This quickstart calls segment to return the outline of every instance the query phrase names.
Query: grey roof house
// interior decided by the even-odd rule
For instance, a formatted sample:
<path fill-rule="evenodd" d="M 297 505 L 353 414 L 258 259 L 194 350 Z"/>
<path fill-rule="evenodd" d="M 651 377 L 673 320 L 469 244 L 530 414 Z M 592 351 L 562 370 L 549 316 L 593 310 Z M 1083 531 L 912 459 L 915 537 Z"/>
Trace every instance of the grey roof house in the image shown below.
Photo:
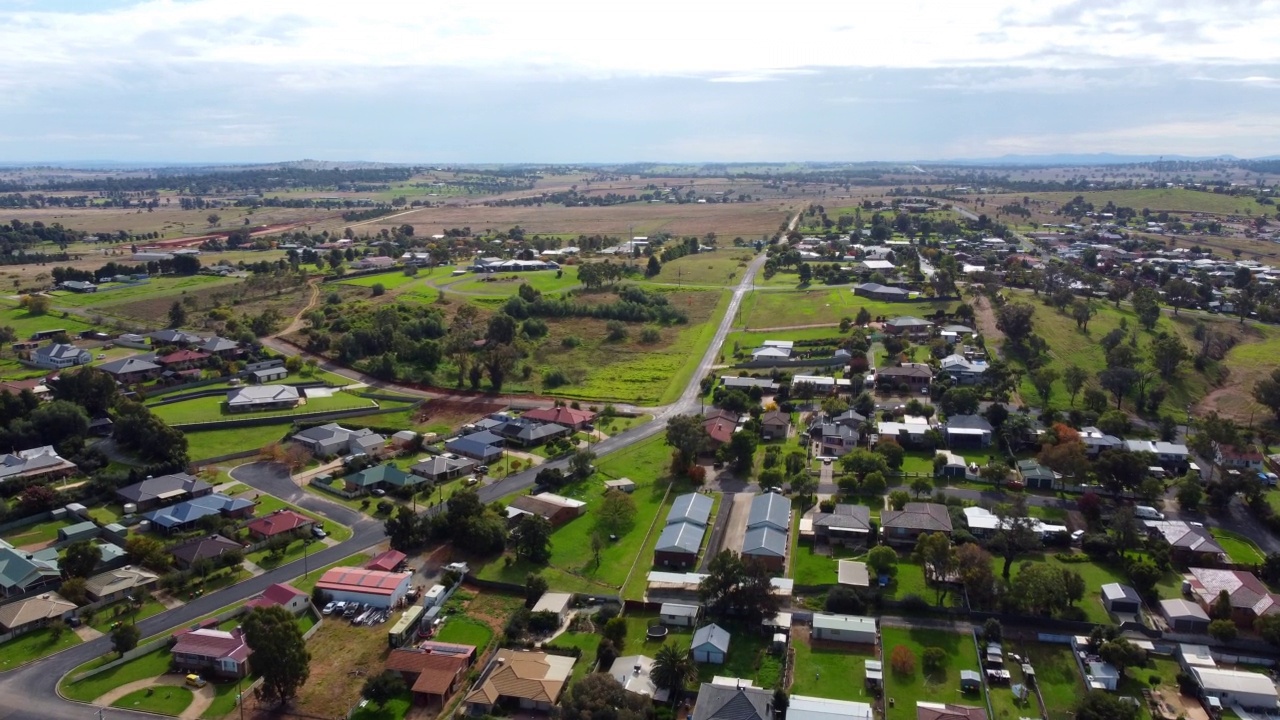
<path fill-rule="evenodd" d="M 89 364 L 92 360 L 92 355 L 88 351 L 68 344 L 59 343 L 40 347 L 31 354 L 31 361 L 38 366 L 43 368 L 60 369 Z"/>
<path fill-rule="evenodd" d="M 698 628 L 692 637 L 691 646 L 695 662 L 717 664 L 724 664 L 730 645 L 730 635 L 728 631 L 713 623 Z"/>
<path fill-rule="evenodd" d="M 889 510 L 882 512 L 882 533 L 885 541 L 891 544 L 914 544 L 920 535 L 926 533 L 942 532 L 949 535 L 953 529 L 949 513 L 945 505 L 934 503 L 908 502 L 901 511 Z"/>
<path fill-rule="evenodd" d="M 175 473 L 149 479 L 120 489 L 115 492 L 122 503 L 136 503 L 138 511 L 145 511 L 164 504 L 169 504 L 210 494 L 213 489 L 211 485 L 187 473 Z"/>
<path fill-rule="evenodd" d="M 501 456 L 505 439 L 487 430 L 455 438 L 446 442 L 446 449 L 453 452 L 484 462 L 488 462 Z"/>
<path fill-rule="evenodd" d="M 702 683 L 697 696 L 697 701 L 689 720 L 774 720 L 774 714 L 772 705 L 773 691 L 755 687 L 748 681 L 740 681 L 740 684 L 730 685 L 711 683 Z"/>
<path fill-rule="evenodd" d="M 19 451 L 15 453 L 0 455 L 0 481 L 30 478 L 69 475 L 79 470 L 76 465 L 60 457 L 53 447 L 48 445 Z"/>
<path fill-rule="evenodd" d="M 227 405 L 230 412 L 244 412 L 261 411 L 292 408 L 298 406 L 302 399 L 297 388 L 289 385 L 260 385 L 240 388 L 229 391 L 227 397 Z"/>
<path fill-rule="evenodd" d="M 305 446 L 316 456 L 327 457 L 353 452 L 351 443 L 356 439 L 375 434 L 369 428 L 347 429 L 336 423 L 330 423 L 303 430 L 291 436 L 291 440 Z"/>
<path fill-rule="evenodd" d="M 871 526 L 869 507 L 863 505 L 845 504 L 837 504 L 830 513 L 818 512 L 812 518 L 812 525 L 815 536 L 818 540 L 838 544 L 865 544 L 869 538 Z"/>
<path fill-rule="evenodd" d="M 994 431 L 990 423 L 982 415 L 955 415 L 947 418 L 944 428 L 944 432 L 948 445 L 954 447 L 960 446 L 984 448 L 991 446 Z"/>

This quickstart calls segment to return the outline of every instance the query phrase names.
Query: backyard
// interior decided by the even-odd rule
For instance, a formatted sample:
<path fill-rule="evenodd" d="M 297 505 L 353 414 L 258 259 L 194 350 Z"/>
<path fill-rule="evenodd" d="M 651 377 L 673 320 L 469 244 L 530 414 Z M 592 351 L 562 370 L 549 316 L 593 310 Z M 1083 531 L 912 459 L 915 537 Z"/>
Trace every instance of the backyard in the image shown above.
<path fill-rule="evenodd" d="M 808 630 L 793 628 L 791 647 L 794 654 L 794 669 L 790 694 L 812 696 L 842 700 L 872 702 L 865 685 L 865 661 L 879 659 L 871 646 L 811 640 Z"/>
<path fill-rule="evenodd" d="M 1048 720 L 1072 720 L 1075 714 L 1068 709 L 1074 707 L 1084 692 L 1083 682 L 1069 646 L 1064 644 L 1032 643 L 1015 643 L 1016 651 L 1028 657 L 1035 672 L 1037 685 L 1049 715 Z"/>
<path fill-rule="evenodd" d="M 888 720 L 915 720 L 916 706 L 919 701 L 949 703 L 985 707 L 982 693 L 962 693 L 960 689 L 960 670 L 980 670 L 975 644 L 971 635 L 926 629 L 883 628 L 882 641 L 884 661 L 886 709 Z M 937 670 L 926 672 L 922 665 L 925 648 L 939 647 L 946 653 L 943 665 Z M 900 672 L 893 668 L 892 658 L 894 650 L 899 647 L 906 647 L 914 657 L 911 672 Z"/>

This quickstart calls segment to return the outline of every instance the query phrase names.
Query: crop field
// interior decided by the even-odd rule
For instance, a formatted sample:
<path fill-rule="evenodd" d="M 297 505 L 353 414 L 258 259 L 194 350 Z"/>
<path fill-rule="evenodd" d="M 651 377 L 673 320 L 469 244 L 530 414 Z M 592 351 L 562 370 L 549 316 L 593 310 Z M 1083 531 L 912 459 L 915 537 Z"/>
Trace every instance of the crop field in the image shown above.
<path fill-rule="evenodd" d="M 986 197 L 987 208 L 1013 202 L 1020 202 L 1024 196 L 1034 201 L 1044 201 L 1040 211 L 1054 211 L 1080 194 L 1099 211 L 1109 202 L 1114 202 L 1117 207 L 1130 207 L 1140 211 L 1147 208 L 1154 213 L 1163 211 L 1183 213 L 1210 213 L 1228 215 L 1245 215 L 1248 211 L 1257 214 L 1267 209 L 1250 197 L 1241 197 L 1177 188 L 1163 188 L 1088 192 L 1063 192 L 1031 193 Z"/>
<path fill-rule="evenodd" d="M 293 409 L 242 413 L 228 413 L 225 408 L 226 399 L 222 396 L 217 396 L 201 398 L 152 407 L 152 412 L 166 422 L 173 424 L 184 424 L 205 422 L 240 417 L 284 417 L 301 414 L 361 408 L 376 408 L 376 402 L 346 393 L 339 392 L 330 397 L 309 398 L 304 403 Z"/>
<path fill-rule="evenodd" d="M 58 223 L 69 229 L 93 233 L 114 233 L 120 229 L 135 233 L 160 232 L 163 239 L 202 235 L 213 231 L 234 229 L 242 226 L 246 218 L 252 227 L 260 226 L 317 221 L 332 216 L 340 216 L 341 211 L 307 208 L 264 207 L 255 209 L 249 208 L 224 207 L 213 210 L 182 210 L 176 202 L 171 205 L 163 205 L 151 212 L 140 212 L 138 208 L 122 208 L 118 207 L 10 209 L 8 217 L 26 222 L 42 221 L 47 224 Z M 210 226 L 206 218 L 213 211 L 221 217 L 218 226 Z M 129 243 L 102 246 L 128 249 Z"/>
<path fill-rule="evenodd" d="M 754 251 L 732 247 L 718 250 L 714 252 L 687 255 L 662 265 L 660 273 L 644 282 L 672 285 L 731 287 L 737 284 L 754 256 Z M 641 257 L 637 262 L 643 268 L 647 259 Z"/>
<path fill-rule="evenodd" d="M 855 318 L 860 308 L 866 308 L 873 318 L 905 316 L 928 317 L 940 309 L 951 311 L 955 306 L 957 301 L 891 303 L 855 296 L 849 285 L 835 288 L 818 288 L 801 291 L 754 291 L 744 299 L 734 325 L 744 330 L 775 327 L 779 328 L 809 325 L 838 325 L 842 318 Z"/>
<path fill-rule="evenodd" d="M 886 697 L 895 699 L 893 706 L 885 708 L 888 720 L 913 720 L 916 716 L 916 704 L 920 701 L 951 703 L 984 707 L 983 693 L 961 693 L 959 678 L 960 670 L 981 670 L 972 635 L 934 630 L 916 629 L 882 628 L 882 639 Z M 908 649 L 915 657 L 911 672 L 900 672 L 892 668 L 891 658 L 895 648 L 902 646 Z M 942 668 L 926 672 L 922 666 L 924 650 L 930 647 L 939 647 L 947 654 Z"/>

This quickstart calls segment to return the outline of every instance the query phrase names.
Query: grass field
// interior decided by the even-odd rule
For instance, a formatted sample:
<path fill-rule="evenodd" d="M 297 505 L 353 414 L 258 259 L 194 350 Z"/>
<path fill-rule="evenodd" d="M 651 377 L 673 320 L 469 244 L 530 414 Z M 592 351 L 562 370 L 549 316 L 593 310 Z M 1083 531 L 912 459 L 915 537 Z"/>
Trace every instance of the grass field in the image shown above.
<path fill-rule="evenodd" d="M 105 634 L 109 633 L 115 623 L 124 622 L 136 623 L 164 611 L 165 607 L 151 596 L 147 595 L 144 604 L 135 612 L 130 612 L 130 605 L 127 599 L 115 602 L 102 607 L 95 612 L 94 619 L 89 625 L 94 629 Z"/>
<path fill-rule="evenodd" d="M 225 410 L 226 398 L 222 396 L 212 396 L 151 407 L 152 412 L 158 417 L 170 424 L 188 424 L 206 422 L 238 417 L 285 417 L 293 415 L 361 408 L 374 408 L 378 406 L 374 401 L 343 392 L 336 392 L 330 397 L 309 398 L 302 404 L 293 409 L 258 412 L 230 413 Z"/>
<path fill-rule="evenodd" d="M 42 628 L 0 643 L 0 672 L 11 670 L 29 662 L 39 659 L 81 643 L 81 639 L 68 628 L 56 641 L 48 628 Z"/>
<path fill-rule="evenodd" d="M 437 633 L 434 639 L 440 642 L 455 643 L 475 646 L 480 653 L 486 648 L 493 635 L 493 631 L 484 623 L 474 619 L 463 616 L 455 616 L 448 619 L 444 625 Z"/>
<path fill-rule="evenodd" d="M 956 305 L 956 301 L 893 303 L 855 296 L 849 287 L 834 288 L 818 288 L 800 291 L 755 291 L 745 297 L 733 327 L 744 329 L 823 324 L 837 325 L 843 317 L 856 318 L 859 309 L 866 308 L 873 318 L 905 316 L 926 317 L 933 315 L 938 309 L 950 311 Z"/>
<path fill-rule="evenodd" d="M 885 666 L 885 697 L 894 699 L 894 706 L 886 709 L 887 720 L 913 720 L 916 716 L 916 704 L 920 701 L 937 702 L 984 706 L 982 694 L 962 693 L 960 689 L 959 674 L 961 670 L 981 670 L 973 639 L 970 635 L 935 630 L 884 628 L 881 633 Z M 890 659 L 897 646 L 906 646 L 915 656 L 914 671 L 908 674 L 900 673 L 892 669 Z M 923 652 L 927 647 L 940 647 L 946 652 L 946 663 L 940 670 L 926 673 L 922 666 Z"/>
<path fill-rule="evenodd" d="M 1101 601 L 1101 588 L 1104 584 L 1115 583 L 1125 584 L 1129 582 L 1123 571 L 1092 561 L 1064 563 L 1052 555 L 1036 554 L 1021 557 L 1015 561 L 1011 573 L 1011 578 L 1015 576 L 1024 562 L 1046 562 L 1079 573 L 1085 581 L 1086 588 L 1083 598 L 1077 605 L 1084 613 L 1086 621 L 1098 624 L 1113 624 L 1112 620 Z M 1174 572 L 1168 572 L 1156 585 L 1157 594 L 1162 598 L 1180 598 L 1181 576 Z M 1001 575 L 1003 567 L 1003 559 L 993 557 L 993 566 L 997 576 Z"/>
<path fill-rule="evenodd" d="M 179 686 L 159 686 L 152 688 L 148 688 L 132 692 L 112 703 L 112 707 L 175 716 L 181 714 L 194 700 L 192 691 L 185 687 Z"/>
<path fill-rule="evenodd" d="M 206 275 L 195 275 L 182 277 L 168 276 L 154 278 L 144 283 L 133 285 L 120 285 L 110 284 L 94 293 L 84 293 L 58 292 L 51 303 L 56 307 L 80 308 L 89 307 L 107 307 L 127 302 L 182 294 L 189 291 L 222 285 L 232 285 L 240 281 L 233 278 L 224 278 Z"/>
<path fill-rule="evenodd" d="M 791 576 L 798 585 L 806 587 L 812 586 L 833 585 L 837 583 L 838 559 L 853 559 L 862 557 L 865 551 L 856 551 L 839 546 L 831 546 L 831 555 L 816 554 L 813 550 L 812 544 L 805 542 L 794 542 L 792 552 Z M 799 537 L 797 532 L 793 537 Z"/>
<path fill-rule="evenodd" d="M 836 648 L 832 642 L 815 648 L 807 638 L 793 638 L 791 645 L 794 655 L 793 681 L 790 690 L 792 694 L 853 701 L 870 702 L 865 683 L 865 660 L 878 659 L 870 646 L 846 645 Z"/>
<path fill-rule="evenodd" d="M 1071 720 L 1075 715 L 1070 709 L 1074 707 L 1086 690 L 1069 646 L 1039 643 L 1018 643 L 1017 650 L 1028 657 L 1035 671 L 1037 683 L 1049 714 L 1049 720 Z"/>
<path fill-rule="evenodd" d="M 684 256 L 663 265 L 658 275 L 644 280 L 649 283 L 697 286 L 732 287 L 737 284 L 754 256 L 752 251 L 740 248 L 730 248 L 709 253 L 702 253 Z M 641 258 L 638 262 L 642 264 L 647 263 L 647 259 Z"/>
<path fill-rule="evenodd" d="M 188 431 L 184 433 L 188 441 L 188 456 L 196 461 L 246 450 L 256 450 L 282 439 L 292 427 L 292 423 L 285 422 L 277 426 L 276 425 L 201 431 Z"/>
<path fill-rule="evenodd" d="M 1280 356 L 1280 333 L 1272 326 L 1256 325 L 1256 329 L 1264 336 L 1251 342 L 1239 344 L 1228 352 L 1223 362 L 1230 371 L 1229 382 L 1199 401 L 1197 415 L 1213 410 L 1244 423 L 1255 417 L 1264 418 L 1270 416 L 1271 412 L 1256 402 L 1252 396 L 1252 389 L 1257 381 L 1270 374 L 1276 365 L 1275 359 Z"/>
<path fill-rule="evenodd" d="M 1249 210 L 1255 215 L 1266 209 L 1251 198 L 1197 191 L 1180 188 L 1162 188 L 1087 192 L 1054 192 L 1025 194 L 1033 200 L 1042 200 L 1052 203 L 1055 208 L 1069 202 L 1079 194 L 1087 202 L 1092 203 L 1099 210 L 1109 202 L 1114 202 L 1117 207 L 1130 207 L 1140 211 L 1146 209 L 1156 212 L 1162 211 L 1186 213 L 1195 212 L 1244 215 Z M 1004 204 L 991 197 L 988 204 Z M 1018 194 L 1015 200 L 1020 201 L 1024 194 Z M 1014 196 L 1008 196 L 1011 202 Z"/>
<path fill-rule="evenodd" d="M 375 285 L 381 284 L 389 292 L 422 278 L 421 274 L 414 276 L 406 275 L 401 268 L 388 272 L 349 278 L 337 281 L 343 285 L 366 288 L 371 288 Z M 325 288 L 321 287 L 322 293 Z"/>
<path fill-rule="evenodd" d="M 0 301 L 0 326 L 13 327 L 18 338 L 24 340 L 29 338 L 36 332 L 61 329 L 72 335 L 91 328 L 90 324 L 74 316 L 63 317 L 61 312 L 54 311 L 41 315 L 35 315 L 7 300 Z"/>
<path fill-rule="evenodd" d="M 169 670 L 170 654 L 167 647 L 162 647 L 156 650 L 138 657 L 130 661 L 78 682 L 70 682 L 70 675 L 61 681 L 60 688 L 62 694 L 71 699 L 83 702 L 91 702 L 108 691 L 129 683 L 165 674 Z"/>
<path fill-rule="evenodd" d="M 1261 565 L 1266 558 L 1256 544 L 1248 538 L 1238 533 L 1216 527 L 1211 529 L 1211 533 L 1223 548 L 1234 563 L 1246 565 Z"/>
<path fill-rule="evenodd" d="M 529 572 L 541 572 L 553 589 L 560 591 L 596 592 L 621 590 L 626 583 L 634 565 L 640 571 L 648 571 L 648 559 L 640 556 L 655 518 L 661 510 L 669 479 L 665 474 L 670 451 L 660 435 L 612 454 L 597 462 L 597 472 L 587 479 L 561 489 L 560 494 L 587 502 L 586 513 L 555 530 L 552 536 L 552 558 L 545 569 L 524 561 L 507 563 L 506 556 L 488 559 L 477 570 L 477 577 L 488 580 L 498 580 L 522 585 Z M 631 529 L 619 533 L 617 542 L 606 542 L 597 564 L 592 552 L 590 539 L 596 528 L 594 514 L 603 497 L 605 478 L 629 477 L 636 482 L 637 488 L 632 494 L 637 510 Z"/>
<path fill-rule="evenodd" d="M 579 285 L 576 267 L 564 267 L 557 278 L 557 271 L 550 270 L 522 273 L 499 273 L 487 274 L 469 273 L 458 278 L 441 277 L 438 270 L 434 284 L 446 290 L 446 295 L 451 292 L 470 295 L 506 298 L 516 294 L 521 285 L 527 284 L 535 290 L 549 294 L 560 293 Z"/>
<path fill-rule="evenodd" d="M 52 519 L 10 531 L 1 536 L 5 541 L 18 548 L 33 545 L 51 542 L 57 539 L 57 531 L 72 524 L 64 519 Z"/>
<path fill-rule="evenodd" d="M 412 706 L 412 693 L 406 691 L 388 701 L 385 705 L 379 706 L 370 703 L 353 711 L 348 720 L 399 720 L 405 718 Z"/>

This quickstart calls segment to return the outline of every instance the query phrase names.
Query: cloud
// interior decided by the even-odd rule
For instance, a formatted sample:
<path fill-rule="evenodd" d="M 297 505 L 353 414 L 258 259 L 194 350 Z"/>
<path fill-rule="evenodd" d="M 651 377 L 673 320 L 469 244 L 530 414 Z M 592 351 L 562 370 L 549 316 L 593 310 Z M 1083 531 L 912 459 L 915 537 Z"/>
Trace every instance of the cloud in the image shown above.
<path fill-rule="evenodd" d="M 1197 120 L 1179 120 L 1126 126 L 1108 129 L 1039 134 L 1005 135 L 983 140 L 967 139 L 954 144 L 945 155 L 952 157 L 996 156 L 1006 154 L 1087 153 L 1174 154 L 1205 156 L 1232 154 L 1243 156 L 1256 156 L 1261 148 L 1280 146 L 1280 128 L 1271 115 L 1228 115 L 1220 118 Z"/>

